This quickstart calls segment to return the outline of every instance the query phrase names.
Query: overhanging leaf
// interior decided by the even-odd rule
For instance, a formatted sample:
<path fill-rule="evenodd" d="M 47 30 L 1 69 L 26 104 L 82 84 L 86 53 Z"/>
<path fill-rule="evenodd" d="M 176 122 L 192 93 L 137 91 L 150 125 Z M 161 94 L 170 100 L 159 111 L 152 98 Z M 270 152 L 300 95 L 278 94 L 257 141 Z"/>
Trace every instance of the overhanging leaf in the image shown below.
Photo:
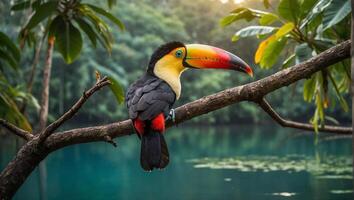
<path fill-rule="evenodd" d="M 124 24 L 117 18 L 115 16 L 101 8 L 93 5 L 91 4 L 84 4 L 90 7 L 91 9 L 100 14 L 104 16 L 113 22 L 122 30 L 126 29 L 125 28 Z"/>
<path fill-rule="evenodd" d="M 260 66 L 263 68 L 270 68 L 275 64 L 279 57 L 286 43 L 287 39 L 287 38 L 284 37 L 280 39 L 275 39 L 268 44 L 264 51 L 264 53 L 261 59 Z"/>
<path fill-rule="evenodd" d="M 292 31 L 295 27 L 294 23 L 290 22 L 283 25 L 283 26 L 279 28 L 279 29 L 275 34 L 276 38 L 278 39 L 286 35 Z"/>
<path fill-rule="evenodd" d="M 7 62 L 13 69 L 17 70 L 17 61 L 8 54 L 9 53 L 1 49 L 0 50 L 0 59 Z"/>
<path fill-rule="evenodd" d="M 298 20 L 298 16 L 300 11 L 299 9 L 299 5 L 298 0 L 281 0 L 278 7 L 278 12 L 280 16 L 287 20 L 295 23 L 296 24 Z"/>
<path fill-rule="evenodd" d="M 76 21 L 80 27 L 86 34 L 95 48 L 97 45 L 97 35 L 89 23 L 88 23 L 83 19 L 79 18 L 77 19 L 76 20 Z"/>
<path fill-rule="evenodd" d="M 324 9 L 329 6 L 332 0 L 319 0 L 316 4 L 307 15 L 305 19 L 303 21 L 300 27 L 301 29 L 303 28 L 309 23 L 317 17 L 318 17 L 319 14 L 323 12 Z"/>
<path fill-rule="evenodd" d="M 316 87 L 316 76 L 312 76 L 311 78 L 306 80 L 304 84 L 303 91 L 303 97 L 305 101 L 310 102 L 312 101 L 315 93 Z"/>
<path fill-rule="evenodd" d="M 271 33 L 278 28 L 267 26 L 250 26 L 245 28 L 244 28 L 236 32 L 232 39 L 232 41 L 236 41 L 240 38 L 254 36 L 259 35 L 263 35 Z"/>
<path fill-rule="evenodd" d="M 33 15 L 30 18 L 24 29 L 31 29 L 47 18 L 55 12 L 57 7 L 57 2 L 55 1 L 49 1 L 49 2 L 41 4 L 35 11 Z"/>
<path fill-rule="evenodd" d="M 51 36 L 55 36 L 56 41 L 56 45 L 59 51 L 63 57 L 66 63 L 70 64 L 71 63 L 78 57 L 81 51 L 82 47 L 82 43 L 83 43 L 81 34 L 79 30 L 75 27 L 69 21 L 65 21 L 61 16 L 57 16 L 53 21 L 50 26 L 50 31 L 49 35 Z"/>
<path fill-rule="evenodd" d="M 259 20 L 259 24 L 265 26 L 265 25 L 269 25 L 273 23 L 278 20 L 279 20 L 279 17 L 275 14 L 271 13 L 267 13 L 267 14 L 262 15 Z"/>
<path fill-rule="evenodd" d="M 0 33 L 0 47 L 3 46 L 7 48 L 12 54 L 12 55 L 16 60 L 20 60 L 20 52 L 19 50 L 9 37 L 5 34 L 1 32 Z"/>
<path fill-rule="evenodd" d="M 260 63 L 260 62 L 262 58 L 266 48 L 271 41 L 275 40 L 275 35 L 273 35 L 264 40 L 260 43 L 255 54 L 255 62 L 256 64 Z"/>
<path fill-rule="evenodd" d="M 243 7 L 233 10 L 228 16 L 227 16 L 221 19 L 220 21 L 220 25 L 223 27 L 227 26 L 234 22 L 239 20 L 244 19 L 247 21 L 250 21 L 257 17 L 261 17 L 266 14 L 269 14 L 266 12 L 257 10 Z"/>
<path fill-rule="evenodd" d="M 323 16 L 323 29 L 325 30 L 335 25 L 341 21 L 348 15 L 351 13 L 351 1 L 349 0 L 333 0 L 324 11 Z"/>

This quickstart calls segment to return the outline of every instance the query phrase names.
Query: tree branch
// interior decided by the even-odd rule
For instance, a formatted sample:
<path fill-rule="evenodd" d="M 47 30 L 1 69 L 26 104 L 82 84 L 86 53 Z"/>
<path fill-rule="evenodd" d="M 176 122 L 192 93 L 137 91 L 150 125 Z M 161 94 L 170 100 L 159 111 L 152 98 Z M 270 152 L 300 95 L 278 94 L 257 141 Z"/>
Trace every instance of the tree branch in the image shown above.
<path fill-rule="evenodd" d="M 205 114 L 241 101 L 250 101 L 255 102 L 259 100 L 269 93 L 302 79 L 310 77 L 314 73 L 340 61 L 350 56 L 350 50 L 351 42 L 348 40 L 333 47 L 327 50 L 305 62 L 296 65 L 278 72 L 272 75 L 251 83 L 245 85 L 232 88 L 210 95 L 184 105 L 175 109 L 176 115 L 175 122 L 167 121 L 167 128 L 175 124 L 181 123 L 194 117 Z M 11 198 L 39 163 L 51 152 L 68 145 L 98 141 L 107 141 L 112 143 L 113 138 L 135 133 L 130 119 L 123 121 L 100 126 L 75 129 L 62 132 L 57 132 L 49 135 L 40 146 L 39 137 L 34 137 L 23 146 L 21 148 L 15 157 L 3 170 L 0 174 L 0 196 L 6 198 Z"/>
<path fill-rule="evenodd" d="M 99 78 L 95 84 L 88 90 L 84 92 L 82 96 L 71 108 L 58 119 L 45 128 L 45 129 L 40 135 L 40 142 L 44 141 L 47 137 L 51 134 L 59 127 L 65 122 L 73 117 L 79 110 L 82 106 L 88 99 L 91 96 L 97 91 L 101 89 L 103 87 L 109 84 L 110 84 L 110 82 L 107 77 L 103 77 L 105 78 Z"/>
<path fill-rule="evenodd" d="M 20 137 L 28 141 L 29 139 L 30 141 L 33 137 L 33 135 L 29 132 L 22 129 L 10 123 L 3 119 L 0 119 L 0 125 L 6 128 L 7 129 L 11 132 Z"/>
<path fill-rule="evenodd" d="M 315 130 L 313 125 L 308 123 L 301 123 L 289 120 L 283 119 L 271 106 L 266 100 L 267 99 L 262 98 L 262 99 L 256 102 L 271 118 L 279 124 L 284 127 L 288 127 L 293 128 L 306 130 L 310 131 L 314 131 Z M 352 134 L 352 128 L 350 127 L 332 126 L 326 125 L 322 127 L 318 127 L 318 131 L 335 133 L 344 134 Z"/>
<path fill-rule="evenodd" d="M 309 78 L 312 74 L 340 61 L 350 56 L 350 47 L 351 43 L 349 40 L 339 44 L 304 62 L 278 72 L 270 76 L 248 84 L 232 88 L 207 96 L 179 107 L 175 110 L 176 114 L 175 118 L 175 122 L 169 121 L 167 123 L 167 128 L 199 116 L 242 101 L 249 101 L 256 102 L 263 98 L 267 94 L 304 78 Z M 105 141 L 106 134 L 112 138 L 133 134 L 135 132 L 130 119 L 119 122 L 113 123 L 101 126 L 97 126 L 84 128 L 74 129 L 62 132 L 58 132 L 48 137 L 45 143 L 46 147 L 51 150 L 55 150 L 64 146 L 80 143 L 84 143 L 96 141 Z"/>

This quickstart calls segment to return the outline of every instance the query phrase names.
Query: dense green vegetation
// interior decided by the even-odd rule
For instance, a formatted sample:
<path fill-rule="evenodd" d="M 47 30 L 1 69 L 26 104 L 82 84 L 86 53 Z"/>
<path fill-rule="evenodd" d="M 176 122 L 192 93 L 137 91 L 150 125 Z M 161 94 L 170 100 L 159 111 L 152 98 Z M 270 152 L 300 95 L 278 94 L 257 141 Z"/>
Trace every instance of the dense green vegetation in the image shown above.
<path fill-rule="evenodd" d="M 255 79 L 250 79 L 233 72 L 205 71 L 196 73 L 193 69 L 186 72 L 182 78 L 183 86 L 181 98 L 178 105 L 194 100 L 206 95 L 231 87 L 259 79 L 275 72 L 282 68 L 282 62 L 275 57 L 270 64 L 260 61 L 260 67 L 254 63 L 254 57 L 259 41 L 255 38 L 249 37 L 232 44 L 230 37 L 243 27 L 257 22 L 244 22 L 232 23 L 228 28 L 222 28 L 219 23 L 220 19 L 224 17 L 231 11 L 238 7 L 260 9 L 265 10 L 263 3 L 259 1 L 249 1 L 241 5 L 236 5 L 231 2 L 223 4 L 216 0 L 211 0 L 206 3 L 202 0 L 190 1 L 186 0 L 176 1 L 155 0 L 133 1 L 121 0 L 108 11 L 124 23 L 125 31 L 120 31 L 114 21 L 108 21 L 107 32 L 107 38 L 97 38 L 97 43 L 80 25 L 83 47 L 71 53 L 57 45 L 54 52 L 52 74 L 50 86 L 49 119 L 53 120 L 71 106 L 76 99 L 80 97 L 84 89 L 90 87 L 95 81 L 95 70 L 113 77 L 125 88 L 144 72 L 151 54 L 159 45 L 172 40 L 177 40 L 187 43 L 203 43 L 221 47 L 235 53 L 253 66 L 255 73 Z M 41 54 L 33 89 L 33 95 L 26 93 L 26 86 L 31 68 L 32 58 L 35 50 L 34 39 L 39 43 L 41 34 L 31 34 L 27 44 L 21 50 L 21 59 L 17 59 L 18 55 L 15 51 L 10 65 L 18 69 L 11 69 L 5 62 L 1 62 L 1 91 L 12 91 L 7 93 L 12 102 L 18 105 L 15 111 L 19 113 L 22 102 L 27 101 L 31 103 L 26 113 L 30 122 L 35 124 L 38 113 L 38 105 L 33 97 L 40 99 L 42 70 L 46 54 Z M 94 124 L 120 120 L 127 117 L 127 111 L 123 105 L 119 106 L 113 94 L 106 89 L 90 100 L 75 118 L 78 122 Z M 308 121 L 316 109 L 316 105 L 305 103 L 303 96 L 303 81 L 278 91 L 269 96 L 270 101 L 284 117 Z M 253 104 L 247 103 L 242 103 L 193 120 L 202 123 L 234 123 L 238 121 L 259 122 L 265 120 L 265 114 Z M 10 11 L 10 2 L 0 2 L 1 19 L 0 30 L 9 36 L 19 46 L 23 45 L 17 35 L 24 36 L 20 32 L 27 19 L 29 10 L 15 11 Z M 346 113 L 339 106 L 335 104 L 336 100 L 331 97 L 328 101 L 327 115 L 334 117 L 340 122 L 350 122 L 350 113 Z M 304 47 L 305 41 L 297 41 L 291 34 L 287 45 L 283 44 L 285 50 L 278 56 L 285 59 L 294 52 L 294 48 Z M 99 7 L 108 8 L 107 1 L 82 0 L 82 3 L 94 3 Z M 1 103 L 0 110 L 0 117 L 11 119 L 7 115 L 14 112 L 4 108 L 5 103 Z M 330 45 L 347 38 L 349 33 L 346 28 L 339 40 L 333 41 Z M 342 92 L 341 102 L 348 98 L 346 87 Z M 275 12 L 278 2 L 272 0 L 270 9 Z M 274 27 L 280 27 L 284 22 L 278 22 L 274 19 Z M 40 33 L 41 28 L 37 26 L 34 33 Z M 294 20 L 285 17 L 285 24 Z M 332 94 L 337 94 L 331 88 L 328 92 Z M 14 122 L 25 122 L 15 118 Z M 348 17 L 341 22 L 345 25 Z M 301 14 L 301 19 L 305 19 L 305 14 Z M 244 35 L 238 32 L 239 38 Z M 266 34 L 274 33 L 276 29 Z M 106 42 L 108 39 L 116 42 Z M 12 47 L 3 47 L 8 50 Z M 45 43 L 43 50 L 47 49 Z M 260 37 L 265 39 L 264 34 Z M 114 4 L 115 1 L 108 1 Z M 334 123 L 330 121 L 325 123 Z"/>

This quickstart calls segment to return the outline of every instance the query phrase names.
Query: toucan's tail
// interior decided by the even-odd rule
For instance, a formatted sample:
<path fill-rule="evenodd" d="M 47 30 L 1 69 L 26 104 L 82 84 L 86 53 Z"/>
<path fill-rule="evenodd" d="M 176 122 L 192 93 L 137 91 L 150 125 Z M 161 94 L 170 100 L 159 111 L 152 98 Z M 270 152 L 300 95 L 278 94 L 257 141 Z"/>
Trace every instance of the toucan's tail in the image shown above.
<path fill-rule="evenodd" d="M 141 165 L 144 170 L 149 171 L 153 170 L 154 168 L 161 169 L 165 168 L 168 165 L 169 161 L 169 154 L 167 145 L 164 138 L 163 134 L 155 131 L 150 131 L 142 135 L 141 142 L 141 150 L 140 161 Z"/>

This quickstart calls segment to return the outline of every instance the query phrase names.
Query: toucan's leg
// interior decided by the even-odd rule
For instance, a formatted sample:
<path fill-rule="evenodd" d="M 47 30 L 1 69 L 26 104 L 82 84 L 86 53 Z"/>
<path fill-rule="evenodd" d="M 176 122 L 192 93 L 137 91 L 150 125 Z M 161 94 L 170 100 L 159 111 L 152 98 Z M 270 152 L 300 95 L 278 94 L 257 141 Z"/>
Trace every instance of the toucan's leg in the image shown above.
<path fill-rule="evenodd" d="M 167 118 L 166 117 L 166 121 L 171 119 L 174 123 L 175 121 L 175 110 L 173 109 L 171 109 Z"/>

